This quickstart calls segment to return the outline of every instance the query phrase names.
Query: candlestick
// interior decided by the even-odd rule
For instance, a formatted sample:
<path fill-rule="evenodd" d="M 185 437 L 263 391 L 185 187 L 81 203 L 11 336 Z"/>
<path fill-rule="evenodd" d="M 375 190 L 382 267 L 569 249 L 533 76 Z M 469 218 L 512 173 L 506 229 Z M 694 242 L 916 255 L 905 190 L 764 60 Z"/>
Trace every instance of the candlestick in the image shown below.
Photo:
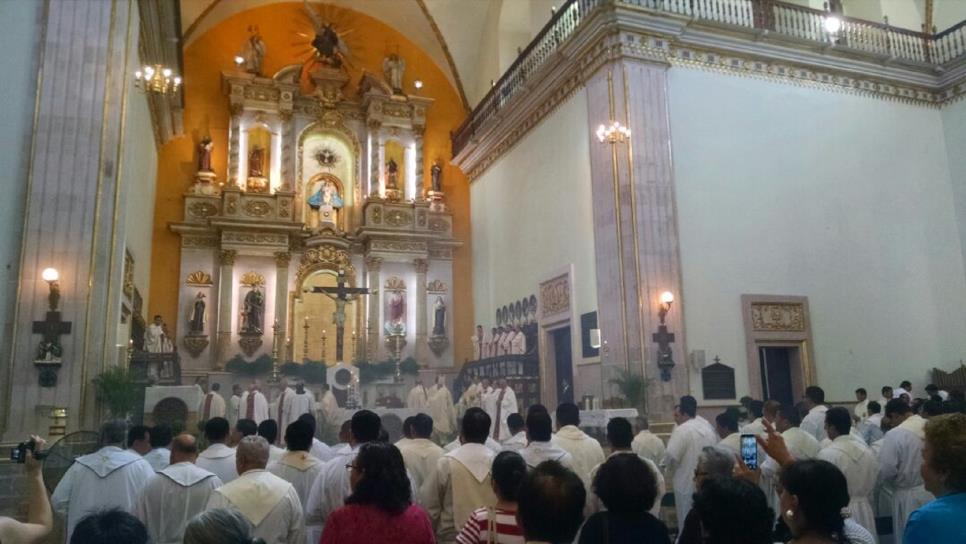
<path fill-rule="evenodd" d="M 304 319 L 304 323 L 303 327 L 304 331 L 303 338 L 303 362 L 308 362 L 309 360 L 308 356 L 309 346 L 309 319 L 307 315 Z"/>

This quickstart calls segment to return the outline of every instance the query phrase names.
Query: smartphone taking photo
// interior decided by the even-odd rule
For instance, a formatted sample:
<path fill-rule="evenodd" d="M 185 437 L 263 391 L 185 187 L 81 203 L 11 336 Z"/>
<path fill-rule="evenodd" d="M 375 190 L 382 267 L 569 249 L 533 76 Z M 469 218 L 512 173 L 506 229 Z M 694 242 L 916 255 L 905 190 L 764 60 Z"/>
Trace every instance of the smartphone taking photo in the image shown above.
<path fill-rule="evenodd" d="M 758 447 L 755 435 L 749 434 L 742 434 L 740 438 L 740 446 L 741 456 L 744 463 L 749 469 L 754 470 L 759 469 L 758 454 Z"/>

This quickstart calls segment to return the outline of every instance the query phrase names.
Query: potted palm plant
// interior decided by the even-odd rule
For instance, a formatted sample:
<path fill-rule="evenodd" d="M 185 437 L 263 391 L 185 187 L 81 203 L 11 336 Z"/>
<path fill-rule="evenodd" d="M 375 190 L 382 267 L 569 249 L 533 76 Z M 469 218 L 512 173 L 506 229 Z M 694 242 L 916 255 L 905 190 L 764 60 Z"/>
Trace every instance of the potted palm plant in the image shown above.
<path fill-rule="evenodd" d="M 610 380 L 610 383 L 616 386 L 624 401 L 626 407 L 631 408 L 636 408 L 640 414 L 646 413 L 645 405 L 646 391 L 650 380 L 646 379 L 642 374 L 633 372 L 626 370 L 620 370 L 618 377 Z"/>

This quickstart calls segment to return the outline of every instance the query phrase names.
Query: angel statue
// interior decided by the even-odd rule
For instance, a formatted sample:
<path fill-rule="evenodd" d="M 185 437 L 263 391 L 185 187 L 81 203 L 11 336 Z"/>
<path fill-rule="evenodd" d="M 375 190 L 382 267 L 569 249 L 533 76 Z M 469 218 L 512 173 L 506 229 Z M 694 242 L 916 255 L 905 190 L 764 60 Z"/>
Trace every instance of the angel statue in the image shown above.
<path fill-rule="evenodd" d="M 383 70 L 386 81 L 392 89 L 394 94 L 402 94 L 402 82 L 406 64 L 405 60 L 400 57 L 396 54 L 391 54 L 383 60 Z"/>
<path fill-rule="evenodd" d="M 263 60 L 265 53 L 265 45 L 262 39 L 257 26 L 249 26 L 248 29 L 250 35 L 248 39 L 243 45 L 239 57 L 242 66 L 246 72 L 256 75 L 260 75 Z"/>
<path fill-rule="evenodd" d="M 339 68 L 348 61 L 349 51 L 344 41 L 334 29 L 331 23 L 323 21 L 322 17 L 308 5 L 308 0 L 303 0 L 305 10 L 314 27 L 315 35 L 311 43 L 315 50 L 317 56 L 322 63 L 332 68 Z"/>

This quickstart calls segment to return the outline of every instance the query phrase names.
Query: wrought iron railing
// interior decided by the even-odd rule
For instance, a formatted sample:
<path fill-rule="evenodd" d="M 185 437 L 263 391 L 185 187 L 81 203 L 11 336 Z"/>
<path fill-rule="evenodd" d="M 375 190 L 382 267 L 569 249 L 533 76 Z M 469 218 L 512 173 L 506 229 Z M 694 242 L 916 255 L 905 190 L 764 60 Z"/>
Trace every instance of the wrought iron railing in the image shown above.
<path fill-rule="evenodd" d="M 826 29 L 827 12 L 774 0 L 569 0 L 562 5 L 473 110 L 464 123 L 452 136 L 453 154 L 459 154 L 484 125 L 488 123 L 510 99 L 524 91 L 530 78 L 551 58 L 593 10 L 603 5 L 626 5 L 660 13 L 689 17 L 702 22 L 769 32 L 783 37 L 832 46 L 866 54 L 916 64 L 945 64 L 966 54 L 966 21 L 938 34 L 916 32 L 870 21 L 840 16 L 841 27 L 833 36 Z"/>

